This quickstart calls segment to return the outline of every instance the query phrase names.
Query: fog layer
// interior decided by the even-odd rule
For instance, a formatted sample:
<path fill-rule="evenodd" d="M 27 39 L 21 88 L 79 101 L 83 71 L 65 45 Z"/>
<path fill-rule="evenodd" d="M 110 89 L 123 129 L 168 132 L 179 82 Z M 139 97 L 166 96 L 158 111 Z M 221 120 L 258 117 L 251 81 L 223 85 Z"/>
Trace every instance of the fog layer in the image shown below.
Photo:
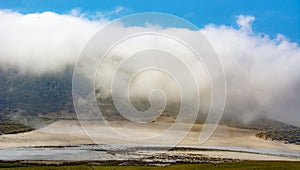
<path fill-rule="evenodd" d="M 236 117 L 246 122 L 258 117 L 265 117 L 289 123 L 300 127 L 300 97 L 299 93 L 300 89 L 300 49 L 298 44 L 290 41 L 279 33 L 276 38 L 271 38 L 266 34 L 253 32 L 251 23 L 255 21 L 255 17 L 240 15 L 237 19 L 238 28 L 222 25 L 221 26 L 210 24 L 198 30 L 204 34 L 211 43 L 223 64 L 226 76 L 228 90 L 225 114 L 232 114 Z M 68 66 L 72 66 L 76 60 L 84 46 L 93 35 L 102 27 L 111 21 L 105 19 L 91 20 L 79 14 L 59 14 L 51 12 L 36 13 L 30 14 L 21 14 L 13 11 L 1 10 L 0 15 L 1 26 L 0 29 L 0 66 L 3 70 L 12 68 L 17 70 L 22 74 L 30 74 L 39 75 L 51 72 L 55 73 L 62 71 Z M 186 32 L 192 35 L 198 32 L 174 28 L 168 28 L 160 31 L 165 32 L 171 31 Z M 128 48 L 116 53 L 116 57 L 122 59 L 122 55 L 125 55 L 131 47 L 129 45 Z M 165 88 L 172 92 L 174 84 L 168 86 L 168 82 L 162 81 Z M 144 29 L 149 30 L 158 28 L 133 28 L 120 25 L 120 29 Z M 110 73 L 110 62 L 108 59 L 105 71 L 104 77 Z M 146 75 L 139 75 L 142 80 L 147 82 L 147 76 L 153 78 L 152 74 L 148 72 Z M 210 87 L 206 84 L 201 91 L 210 91 Z M 157 78 L 153 81 L 159 83 L 160 76 L 155 73 Z M 115 60 L 111 60 L 112 67 L 116 66 Z M 135 94 L 142 89 L 136 91 L 131 89 Z M 111 31 L 111 37 L 115 33 Z M 137 48 L 133 44 L 131 48 Z M 159 46 L 159 42 L 154 42 Z"/>

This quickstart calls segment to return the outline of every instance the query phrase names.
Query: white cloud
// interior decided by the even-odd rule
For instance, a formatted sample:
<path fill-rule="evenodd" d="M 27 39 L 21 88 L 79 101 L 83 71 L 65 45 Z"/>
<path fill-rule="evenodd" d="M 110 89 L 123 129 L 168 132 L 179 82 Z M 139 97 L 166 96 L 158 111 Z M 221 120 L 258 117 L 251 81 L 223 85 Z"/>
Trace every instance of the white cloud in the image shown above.
<path fill-rule="evenodd" d="M 208 25 L 200 31 L 208 38 L 215 49 L 220 58 L 223 62 L 228 84 L 228 102 L 226 106 L 226 110 L 227 114 L 236 114 L 245 120 L 258 116 L 263 116 L 290 123 L 300 126 L 299 104 L 300 100 L 299 92 L 300 88 L 300 57 L 300 49 L 298 44 L 290 42 L 282 35 L 278 35 L 276 39 L 271 39 L 265 34 L 252 33 L 251 22 L 255 21 L 253 16 L 246 16 L 240 15 L 237 19 L 237 23 L 240 27 L 238 30 L 224 25 L 220 26 Z M 0 29 L 0 64 L 2 68 L 14 68 L 19 70 L 24 73 L 29 73 L 40 74 L 48 72 L 56 72 L 61 70 L 67 65 L 72 65 L 79 55 L 81 50 L 88 40 L 102 27 L 109 22 L 107 19 L 97 20 L 87 20 L 78 10 L 74 10 L 69 14 L 62 15 L 51 12 L 35 13 L 26 15 L 10 11 L 1 10 L 0 15 L 1 26 Z M 171 28 L 160 31 L 165 32 L 171 31 L 181 33 L 185 32 L 191 35 L 198 33 L 181 29 Z M 115 30 L 130 29 L 156 29 L 154 28 L 125 28 L 121 26 Z M 124 52 L 128 52 L 132 48 L 138 48 L 138 42 L 131 47 L 126 48 Z M 118 13 L 124 9 L 120 7 L 114 11 Z M 159 46 L 159 42 L 152 42 Z M 114 36 L 114 32 L 111 32 L 111 36 Z"/>
<path fill-rule="evenodd" d="M 22 72 L 39 73 L 43 72 L 60 70 L 69 64 L 73 64 L 76 56 L 78 56 L 82 48 L 92 35 L 101 28 L 104 24 L 108 22 L 107 20 L 92 21 L 82 18 L 77 10 L 73 10 L 70 15 L 62 15 L 51 12 L 36 13 L 23 15 L 23 14 L 10 11 L 0 11 L 0 19 L 1 23 L 0 32 L 1 39 L 0 40 L 0 62 L 3 68 L 11 67 L 19 69 Z"/>
<path fill-rule="evenodd" d="M 77 17 L 80 16 L 81 12 L 80 13 L 80 9 L 76 8 L 74 10 L 73 8 L 70 12 L 70 15 L 73 16 Z"/>
<path fill-rule="evenodd" d="M 108 19 L 108 21 L 111 17 L 115 17 L 118 16 L 122 13 L 126 11 L 128 11 L 128 9 L 122 6 L 118 6 L 114 8 L 114 9 L 106 11 L 98 11 L 94 14 L 91 15 L 91 14 L 87 16 L 93 16 L 91 17 L 92 19 L 97 18 L 95 19 L 101 18 Z"/>
<path fill-rule="evenodd" d="M 263 34 L 250 34 L 244 29 L 251 30 L 251 24 L 248 22 L 253 20 L 253 17 L 240 16 L 237 21 L 243 28 L 237 30 L 231 27 L 221 26 L 217 27 L 212 25 L 208 26 L 202 30 L 214 47 L 219 56 L 223 62 L 227 76 L 228 90 L 227 112 L 238 114 L 243 116 L 249 120 L 257 116 L 264 116 L 273 118 L 277 120 L 291 123 L 300 126 L 300 113 L 299 115 L 300 108 L 298 104 L 300 100 L 298 92 L 300 85 L 300 68 L 296 65 L 300 65 L 300 49 L 298 45 L 287 40 L 284 36 L 279 34 L 276 39 L 271 39 L 267 36 Z"/>
<path fill-rule="evenodd" d="M 254 16 L 248 16 L 241 15 L 237 16 L 237 23 L 239 27 L 243 30 L 248 32 L 252 32 L 252 27 L 251 23 L 255 20 Z"/>
<path fill-rule="evenodd" d="M 122 6 L 119 6 L 117 7 L 113 10 L 110 12 L 113 14 L 120 14 L 118 13 L 128 10 L 126 8 Z"/>

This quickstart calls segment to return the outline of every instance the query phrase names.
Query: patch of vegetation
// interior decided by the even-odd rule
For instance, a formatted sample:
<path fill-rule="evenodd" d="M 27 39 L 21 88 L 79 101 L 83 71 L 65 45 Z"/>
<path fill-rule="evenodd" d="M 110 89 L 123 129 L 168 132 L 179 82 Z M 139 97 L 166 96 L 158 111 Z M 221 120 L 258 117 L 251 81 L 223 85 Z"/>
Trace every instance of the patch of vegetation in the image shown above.
<path fill-rule="evenodd" d="M 0 133 L 3 134 L 10 134 L 17 133 L 26 132 L 34 130 L 32 127 L 21 124 L 15 123 L 1 123 L 0 126 Z"/>
<path fill-rule="evenodd" d="M 299 144 L 300 142 L 300 127 L 298 127 L 281 122 L 262 118 L 260 118 L 246 123 L 242 123 L 239 121 L 231 119 L 223 119 L 221 123 L 228 126 L 240 128 L 258 130 L 263 132 L 256 134 L 256 138 L 257 137 L 267 140 L 272 140 L 283 141 L 287 143 L 295 144 Z"/>
<path fill-rule="evenodd" d="M 35 129 L 43 127 L 55 121 L 55 119 L 43 118 L 35 116 L 31 117 L 18 117 L 21 119 L 17 120 L 13 120 L 5 118 L 0 118 L 0 135 L 3 134 L 12 134 L 26 132 L 31 131 Z"/>
<path fill-rule="evenodd" d="M 99 165 L 101 166 L 91 164 L 73 165 L 23 165 L 12 163 L 1 163 L 0 168 L 4 169 L 15 170 L 13 169 L 30 170 L 40 169 L 54 170 L 76 169 L 81 170 L 89 169 L 100 170 L 154 170 L 158 169 L 167 170 L 179 170 L 183 169 L 187 170 L 206 169 L 215 170 L 213 169 L 233 170 L 237 169 L 242 170 L 254 170 L 258 169 L 263 170 L 286 170 L 284 169 L 295 170 L 300 169 L 300 162 L 295 162 L 273 161 L 246 161 L 242 162 L 232 162 L 228 163 L 208 164 L 209 163 L 201 164 L 180 164 L 161 167 L 149 166 L 107 166 Z"/>
<path fill-rule="evenodd" d="M 297 129 L 293 129 L 277 130 L 279 131 L 273 130 L 267 131 L 256 134 L 256 137 L 262 138 L 267 140 L 271 140 L 284 141 L 287 143 L 300 144 L 300 131 L 298 127 Z"/>

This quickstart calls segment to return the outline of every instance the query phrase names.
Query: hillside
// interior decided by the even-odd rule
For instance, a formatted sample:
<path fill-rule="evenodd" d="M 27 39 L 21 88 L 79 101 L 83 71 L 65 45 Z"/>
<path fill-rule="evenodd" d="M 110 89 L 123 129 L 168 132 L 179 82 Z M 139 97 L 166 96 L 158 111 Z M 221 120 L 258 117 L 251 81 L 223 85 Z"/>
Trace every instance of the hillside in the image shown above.
<path fill-rule="evenodd" d="M 72 107 L 71 103 L 72 99 L 71 93 L 72 89 L 71 83 L 72 79 L 72 68 L 66 68 L 64 72 L 57 74 L 53 74 L 35 75 L 37 76 L 30 75 L 20 74 L 13 70 L 5 70 L 7 71 L 0 70 L 0 111 L 1 117 L 9 115 L 14 115 L 31 116 L 36 115 L 41 113 L 44 114 L 55 111 L 70 109 L 71 111 L 73 107 Z"/>
<path fill-rule="evenodd" d="M 72 100 L 72 68 L 68 67 L 63 73 L 36 75 L 20 74 L 13 70 L 0 70 L 0 133 L 14 133 L 28 131 L 44 126 L 58 119 L 76 119 L 76 115 L 74 111 Z M 269 140 L 275 140 L 284 141 L 288 143 L 292 143 L 299 144 L 300 140 L 300 128 L 280 122 L 261 118 L 246 123 L 224 114 L 221 124 L 234 127 L 259 130 L 263 132 L 256 135 L 257 137 Z M 106 120 L 126 120 L 123 116 L 119 114 L 114 105 L 111 97 L 107 96 L 108 97 L 99 97 L 98 100 L 99 107 L 103 115 Z M 173 116 L 179 109 L 177 104 L 172 103 L 167 105 L 164 116 Z M 149 106 L 149 102 L 142 100 L 134 100 L 132 104 L 140 110 L 146 110 Z M 198 118 L 197 123 L 202 123 L 205 118 L 203 116 Z M 96 93 L 100 91 L 96 89 Z"/>
<path fill-rule="evenodd" d="M 18 73 L 14 70 L 0 70 L 0 133 L 14 133 L 27 131 L 44 126 L 53 121 L 46 118 L 41 118 L 37 115 L 45 115 L 51 112 L 57 112 L 63 110 L 73 112 L 72 95 L 71 97 L 72 88 L 71 84 L 72 78 L 72 68 L 66 68 L 64 72 L 57 74 L 31 75 Z"/>

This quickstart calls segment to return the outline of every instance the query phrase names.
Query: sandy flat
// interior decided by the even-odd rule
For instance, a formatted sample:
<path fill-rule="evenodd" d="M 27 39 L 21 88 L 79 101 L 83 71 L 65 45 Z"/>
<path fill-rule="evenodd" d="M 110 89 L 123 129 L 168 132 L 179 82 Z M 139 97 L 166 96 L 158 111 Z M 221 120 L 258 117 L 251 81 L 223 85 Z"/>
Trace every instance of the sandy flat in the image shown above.
<path fill-rule="evenodd" d="M 129 140 L 125 136 L 134 137 L 146 137 L 158 135 L 165 132 L 165 130 L 172 125 L 169 123 L 154 123 L 137 127 L 136 124 L 123 122 L 110 122 L 109 125 L 96 122 L 89 122 L 82 127 L 78 121 L 68 120 L 59 120 L 46 127 L 33 131 L 19 134 L 1 135 L 0 138 L 0 148 L 30 146 L 59 145 L 82 144 L 115 144 L 136 144 L 134 143 L 143 144 L 144 140 Z M 300 152 L 300 145 L 284 144 L 283 142 L 262 140 L 254 136 L 258 131 L 234 128 L 221 125 L 220 124 L 214 134 L 210 137 L 208 141 L 201 146 L 230 146 L 250 148 L 256 148 L 273 149 L 287 151 L 293 151 Z M 249 153 L 227 152 L 222 152 L 212 151 L 210 152 L 206 152 L 207 155 L 218 157 L 223 157 L 235 159 L 238 158 L 243 159 L 272 160 L 295 160 L 294 158 L 290 158 L 266 155 L 255 156 Z M 180 145 L 192 145 L 199 146 L 198 140 L 202 125 L 196 124 L 183 140 L 180 143 Z M 182 135 L 181 131 L 181 127 L 184 129 L 186 125 L 182 124 L 169 132 L 160 140 L 150 141 L 156 144 L 168 144 L 174 140 L 178 135 Z M 89 137 L 85 131 L 88 131 Z"/>

